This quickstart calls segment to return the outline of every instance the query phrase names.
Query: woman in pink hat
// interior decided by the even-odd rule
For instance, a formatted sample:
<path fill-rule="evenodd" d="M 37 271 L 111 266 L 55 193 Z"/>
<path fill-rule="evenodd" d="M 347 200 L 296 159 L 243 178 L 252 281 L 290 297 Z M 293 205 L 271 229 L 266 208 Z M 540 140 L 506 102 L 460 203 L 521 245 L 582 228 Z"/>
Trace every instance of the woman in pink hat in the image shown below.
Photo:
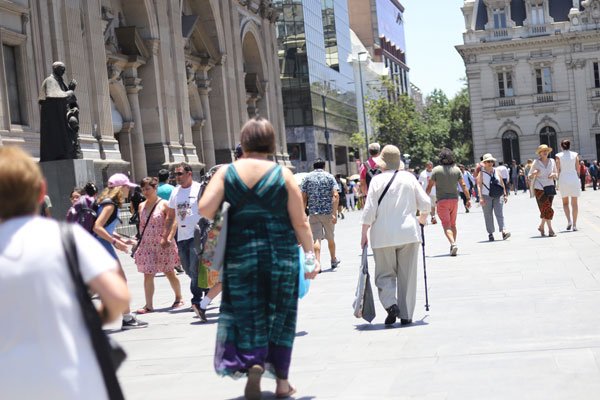
<path fill-rule="evenodd" d="M 93 229 L 96 236 L 100 242 L 116 261 L 119 265 L 119 271 L 125 280 L 126 277 L 114 248 L 124 252 L 128 252 L 128 246 L 135 244 L 131 239 L 120 236 L 116 231 L 116 227 L 120 221 L 119 214 L 119 209 L 128 195 L 130 188 L 137 186 L 131 182 L 127 176 L 121 173 L 118 173 L 111 176 L 108 181 L 108 187 L 98 196 L 97 203 L 97 218 Z M 137 320 L 130 312 L 129 307 L 123 317 L 122 329 L 130 329 L 147 327 L 148 323 Z"/>

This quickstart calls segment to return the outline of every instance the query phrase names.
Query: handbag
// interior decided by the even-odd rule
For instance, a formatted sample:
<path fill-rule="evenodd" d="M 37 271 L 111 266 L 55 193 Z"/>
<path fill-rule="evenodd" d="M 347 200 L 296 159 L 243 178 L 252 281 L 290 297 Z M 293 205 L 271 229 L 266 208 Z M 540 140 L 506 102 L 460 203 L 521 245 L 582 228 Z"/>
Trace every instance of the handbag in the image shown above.
<path fill-rule="evenodd" d="M 147 218 L 144 228 L 141 233 L 138 241 L 137 244 L 132 247 L 131 256 L 133 259 L 134 257 L 136 252 L 140 245 L 143 238 L 144 233 L 153 214 L 154 210 L 156 207 L 162 200 L 158 199 L 152 208 Z M 138 223 L 139 221 L 139 215 L 138 217 Z M 136 215 L 138 214 L 136 211 Z"/>
<path fill-rule="evenodd" d="M 230 207 L 231 207 L 230 203 L 223 201 L 220 211 L 218 211 L 212 223 L 208 229 L 206 236 L 206 240 L 203 246 L 203 250 L 200 259 L 201 264 L 207 268 L 216 271 L 221 272 L 225 256 L 225 252 L 227 237 L 227 229 Z"/>
<path fill-rule="evenodd" d="M 544 193 L 544 195 L 549 196 L 554 196 L 557 194 L 555 185 L 549 185 L 543 187 Z"/>
<path fill-rule="evenodd" d="M 110 400 L 125 400 L 115 372 L 126 358 L 126 353 L 122 347 L 114 340 L 106 335 L 102 329 L 102 322 L 94 305 L 89 295 L 88 289 L 84 282 L 80 272 L 79 263 L 76 246 L 71 226 L 65 222 L 60 225 L 61 240 L 72 280 L 76 291 L 76 296 L 79 303 L 84 321 L 87 328 L 97 361 L 101 370 L 108 395 Z"/>

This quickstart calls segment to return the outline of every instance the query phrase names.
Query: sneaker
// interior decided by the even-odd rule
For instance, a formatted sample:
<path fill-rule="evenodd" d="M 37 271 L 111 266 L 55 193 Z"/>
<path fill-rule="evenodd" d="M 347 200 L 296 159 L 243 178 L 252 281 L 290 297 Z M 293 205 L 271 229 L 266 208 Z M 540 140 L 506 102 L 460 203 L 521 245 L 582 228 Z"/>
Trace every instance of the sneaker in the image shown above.
<path fill-rule="evenodd" d="M 508 239 L 511 235 L 511 233 L 509 232 L 503 232 L 502 235 L 503 240 L 504 240 Z"/>
<path fill-rule="evenodd" d="M 133 318 L 128 321 L 127 321 L 123 319 L 122 324 L 122 330 L 145 328 L 148 326 L 148 322 L 141 321 L 134 317 L 131 317 Z"/>
<path fill-rule="evenodd" d="M 451 244 L 450 251 L 450 255 L 452 256 L 456 256 L 457 254 L 458 248 L 454 243 L 452 246 Z"/>
<path fill-rule="evenodd" d="M 206 322 L 207 321 L 206 314 L 206 310 L 201 308 L 199 305 L 193 303 L 192 308 L 196 315 L 202 322 Z"/>
<path fill-rule="evenodd" d="M 488 240 L 491 242 L 495 240 L 493 234 L 489 234 L 488 236 Z"/>
<path fill-rule="evenodd" d="M 385 310 L 389 313 L 385 320 L 385 325 L 391 325 L 395 323 L 399 313 L 398 305 L 394 304 L 393 305 L 389 307 L 389 308 Z"/>
<path fill-rule="evenodd" d="M 336 258 L 335 261 L 331 261 L 331 269 L 333 270 L 339 266 L 340 262 L 340 260 Z"/>

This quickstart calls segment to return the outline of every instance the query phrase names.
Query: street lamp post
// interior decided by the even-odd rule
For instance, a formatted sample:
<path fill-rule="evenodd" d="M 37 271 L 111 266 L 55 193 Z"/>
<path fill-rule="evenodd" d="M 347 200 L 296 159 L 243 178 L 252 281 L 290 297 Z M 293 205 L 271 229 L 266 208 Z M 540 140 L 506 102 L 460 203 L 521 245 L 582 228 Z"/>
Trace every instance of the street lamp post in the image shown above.
<path fill-rule="evenodd" d="M 326 159 L 328 162 L 329 172 L 332 173 L 331 162 L 330 152 L 329 145 L 329 141 L 330 135 L 327 127 L 326 106 L 326 96 L 323 92 L 321 95 L 322 99 L 322 104 L 324 119 L 324 134 L 326 142 Z"/>
<path fill-rule="evenodd" d="M 367 150 L 367 156 L 368 158 L 369 137 L 368 139 L 367 124 L 366 113 L 364 97 L 364 93 L 362 73 L 362 67 L 360 57 L 363 54 L 367 54 L 366 50 L 357 54 L 357 60 L 359 68 L 359 72 L 361 92 L 361 97 L 363 116 L 364 131 L 365 137 L 365 142 Z"/>

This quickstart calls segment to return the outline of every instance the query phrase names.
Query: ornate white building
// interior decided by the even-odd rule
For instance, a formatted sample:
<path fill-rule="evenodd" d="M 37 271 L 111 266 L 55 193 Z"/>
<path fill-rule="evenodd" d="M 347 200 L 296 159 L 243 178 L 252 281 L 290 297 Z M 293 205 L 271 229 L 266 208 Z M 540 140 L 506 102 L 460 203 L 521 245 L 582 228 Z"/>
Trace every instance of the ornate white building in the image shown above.
<path fill-rule="evenodd" d="M 129 171 L 136 180 L 173 163 L 185 161 L 199 168 L 231 161 L 231 151 L 239 140 L 239 129 L 249 117 L 258 114 L 271 120 L 278 134 L 276 158 L 286 160 L 286 143 L 274 23 L 277 16 L 268 0 L 0 0 L 0 40 L 3 46 L 0 62 L 0 145 L 18 144 L 35 156 L 39 155 L 39 117 L 38 92 L 43 79 L 50 74 L 52 61 L 61 60 L 66 64 L 66 81 L 75 78 L 78 82 L 76 93 L 80 109 L 80 138 L 84 159 L 93 160 L 98 183 L 115 171 Z"/>
<path fill-rule="evenodd" d="M 562 139 L 571 138 L 573 149 L 589 160 L 600 159 L 600 0 L 466 0 L 462 9 L 465 20 L 464 44 L 456 47 L 465 62 L 471 101 L 471 113 L 475 157 L 491 152 L 499 159 L 509 163 L 512 159 L 522 162 L 535 156 L 534 151 L 540 143 L 548 144 L 555 149 Z"/>

